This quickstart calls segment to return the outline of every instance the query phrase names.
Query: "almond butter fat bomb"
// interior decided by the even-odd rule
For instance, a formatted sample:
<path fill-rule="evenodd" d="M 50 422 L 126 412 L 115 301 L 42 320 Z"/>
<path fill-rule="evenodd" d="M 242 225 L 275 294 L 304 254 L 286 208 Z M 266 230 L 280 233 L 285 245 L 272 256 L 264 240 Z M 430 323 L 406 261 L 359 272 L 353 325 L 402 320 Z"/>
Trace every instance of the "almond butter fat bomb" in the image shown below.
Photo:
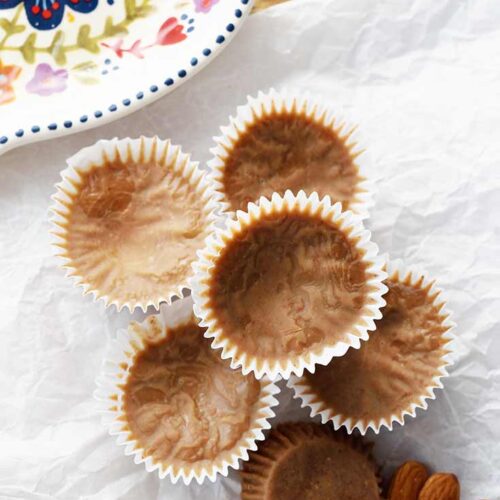
<path fill-rule="evenodd" d="M 444 357 L 450 352 L 445 345 L 451 340 L 446 334 L 451 326 L 443 309 L 444 304 L 439 298 L 439 293 L 434 290 L 432 282 L 425 283 L 422 277 L 412 282 L 409 275 L 392 274 L 385 282 L 389 291 L 384 297 L 387 304 L 382 310 L 382 318 L 376 322 L 376 328 L 366 343 L 362 344 L 359 350 L 349 350 L 346 355 L 325 366 L 319 366 L 314 373 L 306 373 L 298 383 L 316 406 L 316 412 L 326 411 L 332 418 L 338 416 L 342 422 L 347 420 L 365 429 L 371 421 L 377 430 L 383 421 L 388 426 L 395 420 L 402 423 L 405 413 L 414 413 L 414 407 L 426 407 L 424 399 L 432 396 L 433 389 L 440 387 L 439 378 L 447 373 L 442 371 L 448 363 Z"/>
<path fill-rule="evenodd" d="M 294 109 L 290 110 L 283 109 L 279 111 L 265 112 L 260 116 L 254 118 L 225 151 L 220 168 L 222 189 L 231 210 L 246 210 L 248 202 L 257 200 L 261 196 L 270 197 L 274 191 L 282 195 L 288 189 L 295 193 L 302 189 L 307 193 L 317 192 L 322 197 L 329 194 L 333 202 L 340 201 L 344 210 L 349 209 L 363 190 L 359 186 L 365 178 L 360 173 L 348 137 L 344 137 L 335 127 L 301 110 Z"/>
<path fill-rule="evenodd" d="M 138 353 L 130 370 L 124 389 L 124 411 L 131 436 L 144 451 L 144 456 L 151 456 L 155 462 L 167 464 L 176 470 L 180 468 L 207 468 L 227 452 L 231 451 L 251 428 L 259 407 L 261 383 L 252 376 L 243 376 L 240 371 L 231 369 L 228 362 L 221 359 L 218 353 L 210 348 L 210 342 L 203 337 L 203 329 L 192 322 L 171 330 L 165 338 L 149 344 L 145 350 Z"/>
<path fill-rule="evenodd" d="M 191 265 L 210 230 L 213 214 L 206 197 L 207 186 L 202 180 L 201 172 L 178 147 L 155 139 L 117 141 L 116 150 L 109 151 L 111 141 L 104 141 L 102 160 L 94 162 L 85 160 L 83 168 L 78 162 L 74 165 L 69 182 L 64 179 L 55 198 L 59 201 L 58 214 L 64 218 L 57 222 L 59 235 L 63 241 L 57 245 L 64 251 L 61 255 L 68 261 L 65 265 L 86 289 L 106 299 L 107 304 L 115 304 L 120 308 L 126 305 L 131 309 L 138 306 L 145 308 L 180 294 L 192 272 Z M 97 143 L 93 148 L 98 151 L 102 143 Z M 129 147 L 126 153 L 121 152 L 125 146 Z M 132 154 L 133 146 L 140 151 Z"/>
<path fill-rule="evenodd" d="M 331 427 L 310 423 L 297 422 L 279 425 L 259 447 L 257 451 L 250 453 L 250 459 L 244 466 L 242 473 L 242 500 L 378 500 L 380 496 L 377 468 L 370 455 L 369 448 L 356 439 L 334 431 Z"/>
<path fill-rule="evenodd" d="M 265 358 L 280 359 L 303 354 L 346 339 L 347 334 L 363 313 L 367 300 L 367 285 L 366 266 L 360 253 L 346 235 L 332 224 L 310 215 L 290 213 L 286 214 L 270 214 L 237 234 L 224 250 L 214 272 L 211 289 L 211 304 L 219 325 L 235 345 L 249 355 Z"/>

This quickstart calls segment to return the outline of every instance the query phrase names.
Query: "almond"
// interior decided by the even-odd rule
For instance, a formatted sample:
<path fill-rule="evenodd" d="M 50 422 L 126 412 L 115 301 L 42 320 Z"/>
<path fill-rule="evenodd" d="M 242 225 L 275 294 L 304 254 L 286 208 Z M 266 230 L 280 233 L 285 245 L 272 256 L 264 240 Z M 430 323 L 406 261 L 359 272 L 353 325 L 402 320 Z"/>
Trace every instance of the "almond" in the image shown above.
<path fill-rule="evenodd" d="M 388 495 L 388 500 L 417 500 L 419 498 L 419 493 L 425 483 L 429 477 L 429 473 L 426 468 L 422 463 L 415 461 L 407 461 L 400 466 L 393 475 L 390 485 Z"/>
<path fill-rule="evenodd" d="M 435 473 L 426 482 L 419 495 L 417 500 L 460 500 L 460 485 L 456 475 L 449 473 Z"/>

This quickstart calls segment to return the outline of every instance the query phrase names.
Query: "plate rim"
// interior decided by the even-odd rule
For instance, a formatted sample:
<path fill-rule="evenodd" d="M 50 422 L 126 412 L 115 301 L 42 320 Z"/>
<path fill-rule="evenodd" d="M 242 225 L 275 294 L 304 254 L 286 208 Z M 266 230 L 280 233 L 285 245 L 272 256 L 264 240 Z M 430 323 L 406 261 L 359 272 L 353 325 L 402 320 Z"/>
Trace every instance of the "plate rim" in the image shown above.
<path fill-rule="evenodd" d="M 129 97 L 122 97 L 117 101 L 111 103 L 104 108 L 90 111 L 77 118 L 62 119 L 57 122 L 50 120 L 46 123 L 33 125 L 4 134 L 0 131 L 0 156 L 11 150 L 20 146 L 92 129 L 124 117 L 148 105 L 170 93 L 200 71 L 219 55 L 232 40 L 251 11 L 254 0 L 231 0 L 234 4 L 232 17 L 228 22 L 223 33 L 219 33 L 214 39 L 203 48 L 200 54 L 194 54 L 189 57 L 187 63 L 177 70 L 170 73 L 159 82 L 154 82 Z"/>

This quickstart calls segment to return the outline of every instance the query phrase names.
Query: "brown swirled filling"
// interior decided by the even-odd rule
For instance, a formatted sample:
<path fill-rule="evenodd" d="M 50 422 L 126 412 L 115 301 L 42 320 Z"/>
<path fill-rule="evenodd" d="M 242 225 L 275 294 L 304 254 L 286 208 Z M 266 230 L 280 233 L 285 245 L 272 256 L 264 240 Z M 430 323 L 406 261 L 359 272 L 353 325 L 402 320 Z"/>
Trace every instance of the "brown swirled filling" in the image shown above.
<path fill-rule="evenodd" d="M 389 290 L 385 297 L 387 304 L 382 310 L 383 316 L 376 324 L 376 330 L 359 350 L 349 350 L 345 356 L 326 366 L 320 366 L 313 375 L 307 372 L 304 376 L 312 391 L 319 397 L 326 407 L 333 409 L 335 413 L 366 423 L 371 419 L 379 420 L 383 418 L 390 420 L 392 415 L 398 415 L 418 401 L 419 397 L 427 394 L 429 387 L 435 386 L 434 377 L 439 376 L 439 368 L 445 364 L 443 357 L 447 352 L 444 347 L 448 340 L 442 336 L 450 328 L 443 324 L 444 318 L 429 291 L 429 286 L 423 288 L 421 281 L 416 284 L 411 284 L 408 278 L 402 282 L 396 279 L 385 280 Z"/>
<path fill-rule="evenodd" d="M 316 121 L 302 113 L 282 111 L 263 116 L 250 125 L 234 143 L 224 162 L 223 186 L 232 210 L 246 210 L 248 202 L 257 200 L 261 196 L 270 197 L 274 191 L 283 194 L 289 188 L 295 193 L 302 189 L 308 193 L 316 191 L 322 197 L 329 194 L 334 202 L 338 201 L 342 202 L 344 210 L 349 208 L 355 196 L 358 183 L 363 180 L 346 141 L 332 128 Z"/>
<path fill-rule="evenodd" d="M 183 284 L 191 273 L 191 265 L 208 232 L 208 225 L 204 212 L 204 205 L 199 195 L 188 182 L 172 169 L 153 162 L 123 162 L 116 160 L 109 164 L 80 173 L 79 192 L 74 197 L 67 228 L 67 252 L 73 267 L 92 287 L 113 298 L 118 297 L 123 301 L 147 301 Z"/>
<path fill-rule="evenodd" d="M 145 455 L 152 456 L 155 461 L 181 466 L 212 461 L 225 450 L 231 450 L 249 429 L 254 409 L 260 393 L 260 384 L 254 377 L 242 375 L 240 371 L 231 369 L 228 362 L 221 359 L 219 353 L 210 347 L 210 342 L 203 337 L 204 330 L 191 323 L 171 330 L 165 339 L 150 345 L 136 356 L 124 389 L 124 409 L 128 425 L 133 436 L 145 451 Z"/>
<path fill-rule="evenodd" d="M 225 337 L 249 354 L 274 359 L 281 359 L 291 354 L 300 355 L 306 351 L 322 348 L 325 343 L 333 344 L 344 339 L 364 311 L 368 291 L 366 265 L 355 245 L 338 227 L 317 217 L 297 213 L 275 214 L 267 216 L 237 234 L 225 248 L 216 265 L 210 285 L 210 305 L 214 316 Z"/>

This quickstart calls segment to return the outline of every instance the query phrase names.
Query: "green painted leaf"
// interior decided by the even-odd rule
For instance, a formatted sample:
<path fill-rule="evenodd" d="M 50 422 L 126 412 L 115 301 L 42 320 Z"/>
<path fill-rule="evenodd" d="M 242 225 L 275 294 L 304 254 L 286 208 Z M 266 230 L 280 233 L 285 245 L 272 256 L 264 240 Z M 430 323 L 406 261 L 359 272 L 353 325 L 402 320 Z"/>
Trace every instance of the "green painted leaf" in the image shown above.
<path fill-rule="evenodd" d="M 15 17 L 11 20 L 9 20 L 5 18 L 4 17 L 0 18 L 0 26 L 5 33 L 9 36 L 19 33 L 20 33 L 26 29 L 24 25 L 20 24 L 16 24 L 17 18 L 17 16 L 13 16 Z"/>
<path fill-rule="evenodd" d="M 104 35 L 110 37 L 114 36 L 118 34 L 123 34 L 128 33 L 128 30 L 123 26 L 119 24 L 114 25 L 113 20 L 111 16 L 110 16 L 106 18 L 106 19 L 104 31 Z"/>
<path fill-rule="evenodd" d="M 62 30 L 58 30 L 55 34 L 51 43 L 49 47 L 49 51 L 58 65 L 64 65 L 66 62 L 66 56 L 64 44 L 64 34 Z"/>
<path fill-rule="evenodd" d="M 136 4 L 135 0 L 125 0 L 125 4 L 126 18 L 130 20 L 135 18 L 137 17 L 136 10 Z"/>
<path fill-rule="evenodd" d="M 155 10 L 154 6 L 148 3 L 149 2 L 144 2 L 141 6 L 137 7 L 136 11 L 137 17 L 145 17 Z"/>
<path fill-rule="evenodd" d="M 75 73 L 74 76 L 76 79 L 82 83 L 89 85 L 94 85 L 99 83 L 99 78 L 93 76 L 89 76 L 81 73 Z"/>
<path fill-rule="evenodd" d="M 5 18 L 0 18 L 0 26 L 6 33 L 10 35 L 12 32 L 12 25 L 11 21 L 10 21 Z"/>
<path fill-rule="evenodd" d="M 20 46 L 20 50 L 25 61 L 30 64 L 34 63 L 35 59 L 35 45 L 37 34 L 33 31 L 26 39 L 24 43 Z"/>
<path fill-rule="evenodd" d="M 17 34 L 22 32 L 27 28 L 23 25 L 20 25 L 20 24 L 12 27 L 12 34 Z"/>
<path fill-rule="evenodd" d="M 90 71 L 95 69 L 98 67 L 96 63 L 92 61 L 86 61 L 76 65 L 71 68 L 74 71 Z"/>
<path fill-rule="evenodd" d="M 99 45 L 90 36 L 90 25 L 86 24 L 81 26 L 78 32 L 77 39 L 77 45 L 82 48 L 90 52 L 94 53 L 98 53 L 100 50 Z"/>

